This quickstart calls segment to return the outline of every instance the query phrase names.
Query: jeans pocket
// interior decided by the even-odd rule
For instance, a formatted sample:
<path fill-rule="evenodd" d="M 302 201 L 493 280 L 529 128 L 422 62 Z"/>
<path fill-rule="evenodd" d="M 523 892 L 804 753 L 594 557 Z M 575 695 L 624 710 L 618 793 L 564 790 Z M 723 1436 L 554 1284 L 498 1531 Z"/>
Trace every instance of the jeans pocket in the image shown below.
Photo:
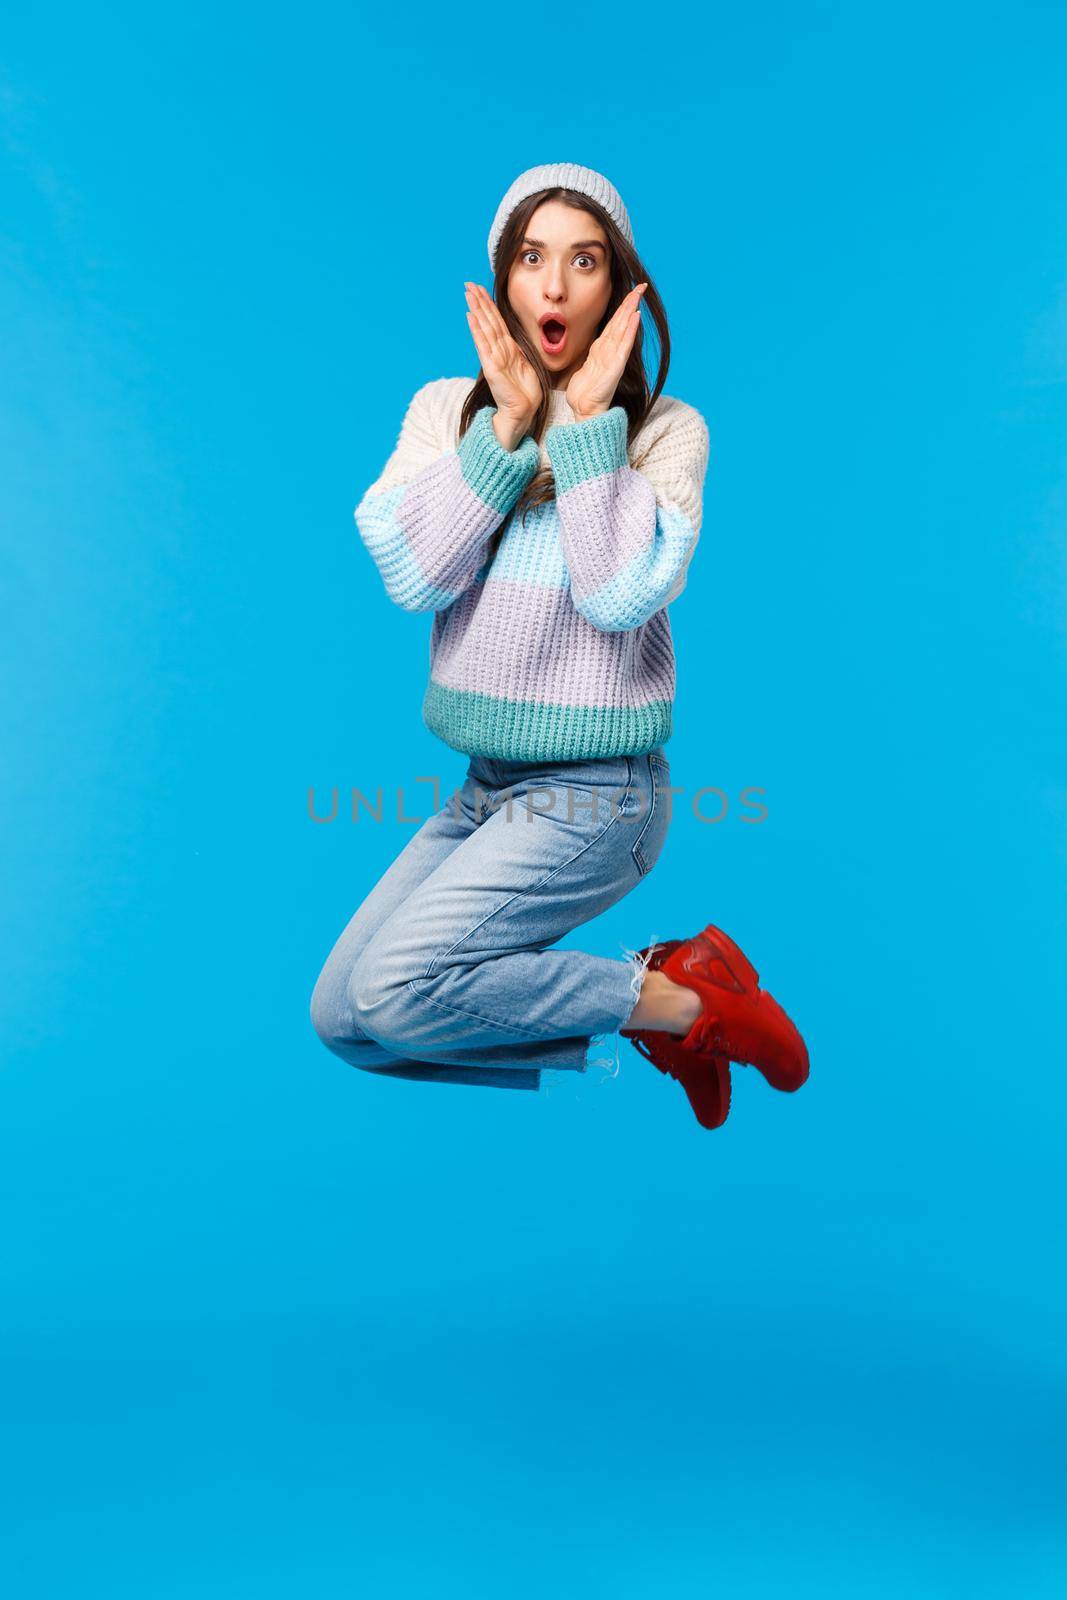
<path fill-rule="evenodd" d="M 649 799 L 647 813 L 632 847 L 632 855 L 640 876 L 647 875 L 658 858 L 665 840 L 669 821 L 667 809 L 658 793 L 659 787 L 669 785 L 669 767 L 663 757 L 651 755 L 639 758 L 640 767 L 647 776 Z"/>

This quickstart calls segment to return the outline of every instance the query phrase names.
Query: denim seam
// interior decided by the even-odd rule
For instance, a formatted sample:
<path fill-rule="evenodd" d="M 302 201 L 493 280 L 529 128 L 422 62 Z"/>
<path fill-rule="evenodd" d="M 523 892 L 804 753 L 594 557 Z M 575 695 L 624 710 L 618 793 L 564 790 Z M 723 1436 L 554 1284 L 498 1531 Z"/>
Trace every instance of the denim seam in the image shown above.
<path fill-rule="evenodd" d="M 434 969 L 438 962 L 448 956 L 512 902 L 527 896 L 577 861 L 594 845 L 599 842 L 619 819 L 621 813 L 613 808 L 613 812 L 604 828 L 573 855 L 534 883 L 515 891 L 454 942 L 452 946 L 432 958 L 426 971 L 418 981 L 426 981 L 434 976 Z M 627 756 L 627 792 L 631 788 L 633 775 L 632 760 Z"/>
<path fill-rule="evenodd" d="M 406 987 L 419 998 L 425 1002 L 458 1016 L 483 1023 L 495 1029 L 503 1026 L 498 1019 L 485 1017 L 477 1013 L 473 1013 L 430 995 L 422 993 L 416 986 L 416 980 L 409 980 Z M 546 1041 L 561 1037 L 553 1033 L 544 1033 L 518 1027 L 509 1022 L 505 1025 L 512 1031 L 519 1033 L 532 1040 Z"/>

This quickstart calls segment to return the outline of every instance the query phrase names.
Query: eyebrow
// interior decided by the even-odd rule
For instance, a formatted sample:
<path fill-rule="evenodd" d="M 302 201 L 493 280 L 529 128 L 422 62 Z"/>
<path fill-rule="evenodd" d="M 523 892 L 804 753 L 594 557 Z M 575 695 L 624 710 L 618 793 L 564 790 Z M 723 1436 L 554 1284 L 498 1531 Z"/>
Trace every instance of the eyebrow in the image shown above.
<path fill-rule="evenodd" d="M 599 240 L 587 240 L 573 243 L 568 247 L 572 250 L 595 248 L 605 249 L 603 242 Z M 545 242 L 540 240 L 525 237 L 521 243 L 539 248 L 546 248 Z"/>

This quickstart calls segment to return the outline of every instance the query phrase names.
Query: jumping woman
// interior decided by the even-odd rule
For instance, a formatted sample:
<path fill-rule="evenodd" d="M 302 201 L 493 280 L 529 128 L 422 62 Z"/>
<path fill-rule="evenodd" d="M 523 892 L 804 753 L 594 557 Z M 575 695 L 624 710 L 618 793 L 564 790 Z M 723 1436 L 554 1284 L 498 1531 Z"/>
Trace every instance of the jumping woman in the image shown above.
<path fill-rule="evenodd" d="M 450 747 L 470 757 L 463 787 L 414 834 L 353 916 L 321 969 L 311 1001 L 312 1023 L 323 1042 L 346 1062 L 380 1074 L 423 1080 L 537 1090 L 543 1069 L 586 1071 L 596 1041 L 627 1036 L 641 1055 L 681 1083 L 700 1124 L 718 1128 L 729 1114 L 731 1062 L 753 1065 L 779 1090 L 799 1089 L 809 1073 L 805 1042 L 734 941 L 712 924 L 694 937 L 655 942 L 615 959 L 550 946 L 627 895 L 655 866 L 667 834 L 675 663 L 668 607 L 681 594 L 700 530 L 709 433 L 698 410 L 663 393 L 671 347 L 663 305 L 636 251 L 628 212 L 611 182 L 590 168 L 562 163 L 529 168 L 505 192 L 488 237 L 494 292 L 466 283 L 467 321 L 481 367 L 477 377 L 436 378 L 418 389 L 409 404 L 394 451 L 354 512 L 358 530 L 391 599 L 407 612 L 433 612 L 423 721 Z M 658 331 L 659 365 L 651 393 L 642 357 L 642 303 Z"/>

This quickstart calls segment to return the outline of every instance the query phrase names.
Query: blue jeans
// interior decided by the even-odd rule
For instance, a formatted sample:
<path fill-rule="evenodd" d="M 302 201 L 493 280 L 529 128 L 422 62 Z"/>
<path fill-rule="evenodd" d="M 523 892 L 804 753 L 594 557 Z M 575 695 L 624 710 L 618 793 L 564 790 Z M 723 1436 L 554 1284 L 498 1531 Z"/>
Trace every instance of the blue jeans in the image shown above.
<path fill-rule="evenodd" d="M 412 1079 L 537 1090 L 543 1069 L 585 1071 L 595 1038 L 617 1033 L 636 1004 L 647 959 L 624 945 L 624 960 L 547 947 L 623 898 L 653 868 L 669 827 L 669 797 L 656 792 L 671 781 L 662 745 L 647 754 L 564 763 L 514 762 L 472 756 L 463 785 L 417 830 L 350 920 L 326 961 L 311 996 L 311 1021 L 323 1044 L 348 1063 L 377 1073 Z"/>

